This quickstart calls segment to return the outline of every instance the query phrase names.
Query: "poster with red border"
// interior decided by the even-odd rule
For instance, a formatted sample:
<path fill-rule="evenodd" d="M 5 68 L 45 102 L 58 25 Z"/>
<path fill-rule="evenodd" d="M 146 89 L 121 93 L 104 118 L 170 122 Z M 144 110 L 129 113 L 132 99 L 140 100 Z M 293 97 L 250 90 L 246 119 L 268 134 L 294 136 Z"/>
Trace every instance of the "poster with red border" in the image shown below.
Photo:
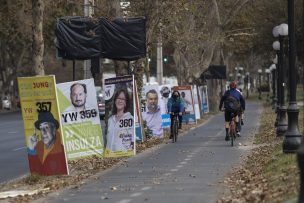
<path fill-rule="evenodd" d="M 194 99 L 192 90 L 192 86 L 175 86 L 174 85 L 173 90 L 177 90 L 180 94 L 181 98 L 183 101 L 184 105 L 183 122 L 184 123 L 196 123 L 195 109 L 194 106 Z"/>

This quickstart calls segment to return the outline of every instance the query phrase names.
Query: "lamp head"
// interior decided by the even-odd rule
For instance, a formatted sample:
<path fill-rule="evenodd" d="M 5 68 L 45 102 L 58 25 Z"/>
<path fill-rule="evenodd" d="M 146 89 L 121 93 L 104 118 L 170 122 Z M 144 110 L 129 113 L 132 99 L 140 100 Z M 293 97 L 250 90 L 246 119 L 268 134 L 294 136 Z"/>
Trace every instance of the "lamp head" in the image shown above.
<path fill-rule="evenodd" d="M 280 49 L 280 42 L 279 41 L 275 41 L 275 43 L 274 41 L 272 45 L 274 50 L 279 51 Z"/>
<path fill-rule="evenodd" d="M 274 37 L 278 37 L 279 35 L 279 26 L 275 26 L 272 31 Z"/>
<path fill-rule="evenodd" d="M 288 25 L 286 23 L 282 23 L 279 27 L 279 31 L 278 29 L 279 33 L 279 35 L 284 36 L 288 36 Z"/>
<path fill-rule="evenodd" d="M 276 69 L 276 65 L 274 64 L 272 64 L 269 68 L 270 72 L 271 71 Z"/>

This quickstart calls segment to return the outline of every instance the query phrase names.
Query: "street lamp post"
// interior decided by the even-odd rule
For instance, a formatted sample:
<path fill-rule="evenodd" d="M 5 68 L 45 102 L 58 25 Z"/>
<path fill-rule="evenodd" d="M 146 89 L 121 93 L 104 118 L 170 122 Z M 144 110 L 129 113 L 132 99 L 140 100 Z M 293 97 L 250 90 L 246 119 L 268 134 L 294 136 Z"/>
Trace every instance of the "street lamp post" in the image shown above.
<path fill-rule="evenodd" d="M 232 73 L 229 73 L 229 80 L 231 83 L 233 75 Z"/>
<path fill-rule="evenodd" d="M 258 73 L 259 79 L 258 77 L 259 82 L 259 86 L 258 90 L 259 94 L 258 99 L 262 100 L 260 99 L 262 99 L 261 96 L 261 78 L 262 70 L 260 69 L 258 69 Z"/>
<path fill-rule="evenodd" d="M 238 67 L 239 69 L 238 65 L 236 68 L 235 66 L 235 76 L 234 80 L 237 81 Z"/>
<path fill-rule="evenodd" d="M 304 143 L 303 141 L 298 151 L 298 165 L 300 169 L 300 184 L 301 182 L 300 189 L 300 193 L 299 191 L 300 197 L 299 195 L 298 202 L 300 203 L 304 202 Z"/>
<path fill-rule="evenodd" d="M 280 76 L 279 78 L 281 66 L 279 55 L 280 49 L 280 42 L 278 41 L 274 41 L 272 47 L 273 45 L 273 49 L 276 51 L 276 61 L 274 62 L 277 62 L 276 78 L 277 100 L 275 111 L 277 115 L 275 123 L 275 127 L 277 127 L 280 115 L 280 109 L 281 103 L 280 105 L 281 91 L 281 86 L 278 84 L 282 83 L 280 81 Z M 276 36 L 275 32 L 276 33 L 279 33 L 274 30 L 277 30 L 278 26 L 276 26 L 273 30 L 273 35 Z"/>
<path fill-rule="evenodd" d="M 248 100 L 249 96 L 249 82 L 250 78 L 249 77 L 249 72 L 246 72 L 246 97 Z"/>
<path fill-rule="evenodd" d="M 287 125 L 286 114 L 287 109 L 285 105 L 285 101 L 284 94 L 285 87 L 284 74 L 285 76 L 283 57 L 284 52 L 283 41 L 284 36 L 288 36 L 288 27 L 286 27 L 286 24 L 281 24 L 280 26 L 276 26 L 273 30 L 273 33 L 274 37 L 279 37 L 279 42 L 280 46 L 279 50 L 279 63 L 280 65 L 278 77 L 279 78 L 278 83 L 279 91 L 280 89 L 279 100 L 280 105 L 279 108 L 279 119 L 277 123 L 277 136 L 283 136 L 287 129 Z"/>
<path fill-rule="evenodd" d="M 273 92 L 272 101 L 272 108 L 275 109 L 276 107 L 277 98 L 276 97 L 276 65 L 274 64 L 272 64 L 269 69 L 270 69 L 271 74 L 272 78 L 272 94 Z"/>
<path fill-rule="evenodd" d="M 270 69 L 265 69 L 266 76 L 267 82 L 267 99 L 266 97 L 267 102 L 269 102 L 269 98 L 270 94 L 269 96 L 270 90 Z"/>
<path fill-rule="evenodd" d="M 240 84 L 241 78 L 241 74 L 239 73 L 237 73 L 237 83 Z"/>
<path fill-rule="evenodd" d="M 286 25 L 285 27 L 289 27 L 289 95 L 288 118 L 288 128 L 285 134 L 285 138 L 283 142 L 283 153 L 295 153 L 298 149 L 301 143 L 302 136 L 299 131 L 298 126 L 298 122 L 299 108 L 297 107 L 296 94 L 297 79 L 296 78 L 297 70 L 295 64 L 295 31 L 294 26 L 295 28 L 294 17 L 294 0 L 288 0 L 288 26 Z M 304 170 L 302 167 L 302 171 Z M 303 197 L 302 200 L 304 201 Z"/>

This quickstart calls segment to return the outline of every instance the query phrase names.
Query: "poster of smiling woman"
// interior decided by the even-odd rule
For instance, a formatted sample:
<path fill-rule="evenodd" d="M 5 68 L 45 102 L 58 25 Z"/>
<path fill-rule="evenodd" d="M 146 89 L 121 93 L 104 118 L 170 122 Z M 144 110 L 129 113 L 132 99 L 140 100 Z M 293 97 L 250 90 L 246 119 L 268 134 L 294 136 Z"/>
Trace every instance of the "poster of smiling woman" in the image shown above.
<path fill-rule="evenodd" d="M 134 113 L 134 80 L 133 76 L 122 76 L 120 77 L 105 79 L 105 97 L 106 113 L 105 117 L 106 125 L 106 142 L 105 157 L 111 157 L 130 156 L 135 155 L 135 136 Z"/>

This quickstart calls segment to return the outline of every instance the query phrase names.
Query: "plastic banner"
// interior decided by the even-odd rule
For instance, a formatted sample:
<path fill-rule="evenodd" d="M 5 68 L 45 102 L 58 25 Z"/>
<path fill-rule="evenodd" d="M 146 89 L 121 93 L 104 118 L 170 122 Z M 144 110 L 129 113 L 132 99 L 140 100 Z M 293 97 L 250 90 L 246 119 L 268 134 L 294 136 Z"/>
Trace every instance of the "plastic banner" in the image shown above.
<path fill-rule="evenodd" d="M 171 122 L 170 115 L 166 113 L 168 113 L 167 104 L 172 92 L 171 89 L 171 85 L 167 85 L 169 84 L 165 85 L 159 86 L 160 97 L 159 98 L 159 103 L 162 113 L 162 127 L 165 128 L 170 128 Z"/>
<path fill-rule="evenodd" d="M 184 111 L 182 123 L 196 123 L 196 119 L 194 107 L 194 100 L 192 90 L 192 86 L 174 86 L 173 89 L 179 91 L 182 101 L 183 99 L 184 105 Z"/>
<path fill-rule="evenodd" d="M 200 112 L 199 101 L 198 89 L 196 85 L 193 86 L 194 103 L 195 115 L 197 120 L 201 118 Z"/>
<path fill-rule="evenodd" d="M 68 174 L 68 167 L 63 143 L 62 136 L 62 128 L 57 100 L 55 76 L 39 76 L 35 77 L 19 77 L 18 82 L 19 92 L 22 109 L 22 115 L 24 123 L 24 129 L 26 141 L 30 171 L 33 174 L 48 175 L 63 175 Z"/>
<path fill-rule="evenodd" d="M 205 86 L 201 86 L 200 89 L 202 96 L 202 109 L 203 113 L 208 113 L 209 111 L 208 95 L 208 92 L 207 85 L 203 85 Z"/>
<path fill-rule="evenodd" d="M 106 120 L 106 142 L 105 157 L 113 157 L 130 156 L 135 155 L 135 146 L 136 142 L 134 142 L 135 138 L 134 111 L 134 99 L 133 95 L 134 89 L 134 76 L 122 76 L 120 77 L 105 79 L 105 93 L 106 115 L 105 122 Z"/>
<path fill-rule="evenodd" d="M 75 159 L 88 156 L 95 155 L 102 157 L 104 152 L 104 146 L 97 102 L 96 90 L 93 79 L 85 79 L 87 80 L 82 80 L 57 84 L 57 89 L 62 126 L 66 152 L 69 160 Z"/>
<path fill-rule="evenodd" d="M 142 126 L 143 120 L 142 122 L 141 108 L 140 110 L 139 98 L 138 94 L 136 81 L 134 81 L 135 86 L 134 88 L 134 92 L 135 98 L 134 96 L 135 102 L 135 107 L 136 105 L 135 112 L 136 112 L 134 116 L 135 120 L 135 127 L 136 137 L 136 141 L 140 141 L 143 142 L 144 140 L 144 134 Z"/>
<path fill-rule="evenodd" d="M 159 103 L 160 94 L 158 90 L 158 85 L 144 85 L 142 89 L 142 95 L 143 103 L 145 104 L 145 108 L 143 108 L 142 117 L 148 132 L 151 137 L 163 138 L 164 135 L 162 125 L 162 112 Z"/>

